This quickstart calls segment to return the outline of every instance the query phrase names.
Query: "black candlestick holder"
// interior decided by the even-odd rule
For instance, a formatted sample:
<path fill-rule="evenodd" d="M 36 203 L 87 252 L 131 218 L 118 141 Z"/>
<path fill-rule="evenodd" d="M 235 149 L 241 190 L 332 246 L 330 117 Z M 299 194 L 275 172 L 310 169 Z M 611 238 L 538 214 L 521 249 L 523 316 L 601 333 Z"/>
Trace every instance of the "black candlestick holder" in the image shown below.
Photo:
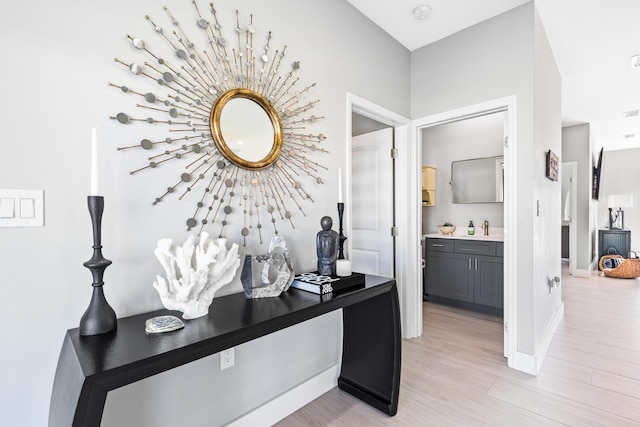
<path fill-rule="evenodd" d="M 93 255 L 90 260 L 82 264 L 91 271 L 93 279 L 93 292 L 89 306 L 81 318 L 80 323 L 79 332 L 81 336 L 89 336 L 107 333 L 116 330 L 117 326 L 116 316 L 114 311 L 105 299 L 103 288 L 104 283 L 103 280 L 104 270 L 113 262 L 103 257 L 102 253 L 101 236 L 101 223 L 104 206 L 104 198 L 101 196 L 87 196 L 88 208 L 92 219 L 93 235 Z"/>
<path fill-rule="evenodd" d="M 337 206 L 339 218 L 339 246 L 338 259 L 345 259 L 344 254 L 344 244 L 347 238 L 343 233 L 343 221 L 344 203 L 338 201 Z"/>

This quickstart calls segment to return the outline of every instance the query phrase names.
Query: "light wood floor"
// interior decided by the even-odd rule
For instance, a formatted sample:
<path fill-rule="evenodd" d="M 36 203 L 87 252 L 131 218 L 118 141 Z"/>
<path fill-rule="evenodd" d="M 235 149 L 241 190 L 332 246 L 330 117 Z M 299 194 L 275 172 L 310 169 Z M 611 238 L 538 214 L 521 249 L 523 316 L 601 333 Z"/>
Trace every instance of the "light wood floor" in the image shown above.
<path fill-rule="evenodd" d="M 503 356 L 502 320 L 424 302 L 424 335 L 417 339 L 403 341 L 403 361 L 398 415 L 389 417 L 336 388 L 327 393 L 278 423 L 278 427 L 297 426 L 546 426 L 562 425 L 581 426 L 640 426 L 640 279 L 617 279 L 595 276 L 585 279 L 563 275 L 562 286 L 565 314 L 548 352 L 539 375 L 535 377 L 507 368 Z"/>

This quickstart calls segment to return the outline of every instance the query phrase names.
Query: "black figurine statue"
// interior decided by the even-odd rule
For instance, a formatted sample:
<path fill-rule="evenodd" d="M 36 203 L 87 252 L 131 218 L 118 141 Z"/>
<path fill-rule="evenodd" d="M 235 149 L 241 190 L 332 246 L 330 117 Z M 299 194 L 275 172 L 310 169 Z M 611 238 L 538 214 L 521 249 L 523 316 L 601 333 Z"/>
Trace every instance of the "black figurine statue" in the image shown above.
<path fill-rule="evenodd" d="M 317 263 L 318 274 L 330 276 L 336 274 L 336 263 L 339 247 L 339 235 L 336 231 L 332 230 L 333 223 L 332 218 L 328 216 L 324 216 L 321 220 L 321 224 L 322 230 L 317 233 L 316 241 L 318 262 Z"/>

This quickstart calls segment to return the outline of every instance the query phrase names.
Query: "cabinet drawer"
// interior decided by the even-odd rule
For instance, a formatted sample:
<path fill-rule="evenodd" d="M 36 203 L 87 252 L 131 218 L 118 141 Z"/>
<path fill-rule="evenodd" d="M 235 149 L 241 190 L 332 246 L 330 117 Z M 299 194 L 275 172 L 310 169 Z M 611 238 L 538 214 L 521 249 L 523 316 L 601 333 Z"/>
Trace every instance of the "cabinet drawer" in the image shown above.
<path fill-rule="evenodd" d="M 503 242 L 497 242 L 496 245 L 496 256 L 501 257 L 505 256 L 504 255 L 504 246 Z"/>
<path fill-rule="evenodd" d="M 455 241 L 454 248 L 455 252 L 460 253 L 475 255 L 479 255 L 496 256 L 496 241 L 474 241 L 470 240 L 456 239 Z"/>
<path fill-rule="evenodd" d="M 454 239 L 449 239 L 428 238 L 426 241 L 426 251 L 450 252 L 454 251 Z"/>

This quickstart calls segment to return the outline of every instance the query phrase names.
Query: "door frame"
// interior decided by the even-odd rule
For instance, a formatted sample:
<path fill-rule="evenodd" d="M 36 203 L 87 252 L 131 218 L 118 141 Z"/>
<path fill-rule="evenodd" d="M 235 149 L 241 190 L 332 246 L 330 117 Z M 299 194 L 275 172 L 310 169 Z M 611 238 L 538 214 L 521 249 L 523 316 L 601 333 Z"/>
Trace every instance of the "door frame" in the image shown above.
<path fill-rule="evenodd" d="M 346 122 L 345 166 L 347 171 L 352 171 L 352 113 L 354 112 L 394 128 L 395 146 L 399 153 L 396 159 L 395 178 L 395 214 L 398 233 L 396 240 L 396 279 L 399 295 L 403 339 L 420 336 L 422 328 L 421 289 L 416 284 L 420 279 L 420 264 L 419 235 L 412 231 L 418 219 L 416 209 L 399 210 L 397 206 L 411 206 L 411 202 L 419 200 L 417 170 L 409 158 L 411 140 L 409 133 L 410 119 L 400 115 L 347 91 L 346 98 Z M 345 182 L 345 208 L 347 237 L 352 234 L 351 174 L 347 172 Z M 352 246 L 350 240 L 346 239 L 348 253 L 351 253 Z M 417 305 L 420 310 L 416 311 Z"/>
<path fill-rule="evenodd" d="M 577 236 L 576 232 L 577 210 L 577 181 L 576 176 L 578 163 L 575 161 L 561 162 L 561 172 L 570 169 L 572 179 L 570 187 L 571 195 L 570 205 L 571 213 L 570 212 L 571 218 L 569 226 L 569 274 L 572 275 L 577 271 L 577 262 L 576 258 L 577 248 Z M 562 211 L 564 212 L 564 200 L 560 200 L 563 205 Z"/>
<path fill-rule="evenodd" d="M 407 168 L 415 171 L 414 182 L 419 182 L 417 171 L 422 163 L 422 129 L 428 127 L 460 120 L 486 114 L 495 111 L 506 111 L 505 132 L 506 138 L 504 152 L 505 182 L 504 189 L 504 252 L 505 256 L 504 265 L 504 353 L 509 367 L 522 370 L 517 351 L 517 335 L 518 331 L 517 316 L 517 276 L 518 256 L 516 247 L 517 237 L 517 174 L 516 170 L 517 160 L 516 152 L 517 146 L 517 118 L 516 114 L 517 97 L 513 95 L 413 120 L 411 124 L 410 164 Z M 413 235 L 420 236 L 421 226 L 419 212 L 421 208 L 417 196 L 412 203 L 405 205 L 412 207 L 413 215 L 416 219 L 411 225 L 410 231 Z M 415 310 L 419 312 L 419 318 L 423 317 L 421 299 L 416 302 Z M 414 286 L 418 287 L 416 282 Z"/>

